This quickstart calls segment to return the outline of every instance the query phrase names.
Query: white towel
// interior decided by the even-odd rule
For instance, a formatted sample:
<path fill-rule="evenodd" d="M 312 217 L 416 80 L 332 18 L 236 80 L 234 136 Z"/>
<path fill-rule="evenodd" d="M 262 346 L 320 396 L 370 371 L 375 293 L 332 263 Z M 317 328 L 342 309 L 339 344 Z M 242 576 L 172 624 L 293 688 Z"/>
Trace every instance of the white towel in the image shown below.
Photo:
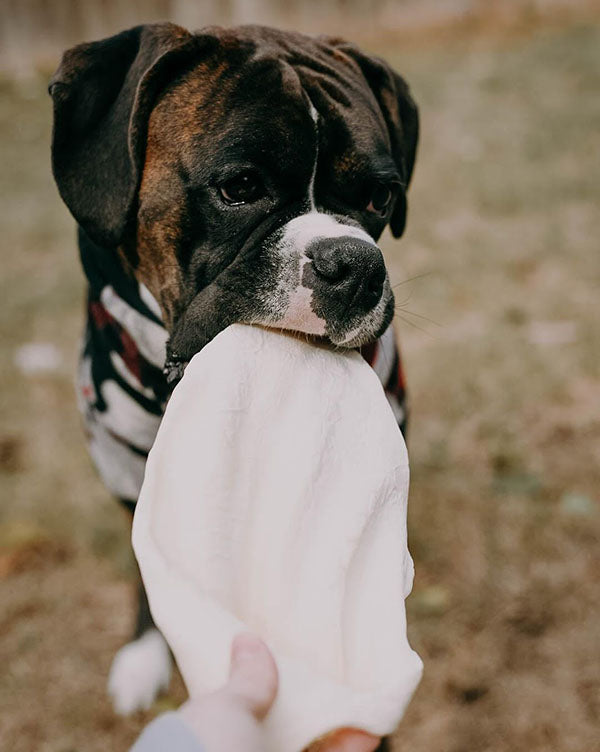
<path fill-rule="evenodd" d="M 265 722 L 269 752 L 299 752 L 316 738 L 336 728 L 350 726 L 381 736 L 393 732 L 421 676 L 422 662 L 407 642 L 404 600 L 412 588 L 413 568 L 406 537 L 406 508 L 409 472 L 405 445 L 376 374 L 356 351 L 335 352 L 263 328 L 235 325 L 225 330 L 192 359 L 172 396 L 149 457 L 134 520 L 133 542 L 155 620 L 173 650 L 191 697 L 215 689 L 227 680 L 231 641 L 238 632 L 250 630 L 263 638 L 274 654 L 280 673 L 280 692 Z"/>

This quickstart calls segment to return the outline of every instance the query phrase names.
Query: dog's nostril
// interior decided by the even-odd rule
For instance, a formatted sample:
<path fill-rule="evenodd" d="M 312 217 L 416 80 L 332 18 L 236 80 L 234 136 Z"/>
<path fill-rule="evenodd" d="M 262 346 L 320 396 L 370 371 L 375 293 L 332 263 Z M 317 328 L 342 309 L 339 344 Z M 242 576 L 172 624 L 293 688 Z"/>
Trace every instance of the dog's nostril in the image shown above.
<path fill-rule="evenodd" d="M 350 271 L 350 265 L 343 261 L 325 257 L 318 258 L 313 258 L 313 266 L 316 273 L 325 280 L 330 283 L 335 283 L 341 281 L 347 277 Z"/>
<path fill-rule="evenodd" d="M 383 286 L 385 279 L 385 271 L 378 269 L 370 274 L 365 285 L 365 291 L 370 298 L 379 298 L 383 290 Z"/>

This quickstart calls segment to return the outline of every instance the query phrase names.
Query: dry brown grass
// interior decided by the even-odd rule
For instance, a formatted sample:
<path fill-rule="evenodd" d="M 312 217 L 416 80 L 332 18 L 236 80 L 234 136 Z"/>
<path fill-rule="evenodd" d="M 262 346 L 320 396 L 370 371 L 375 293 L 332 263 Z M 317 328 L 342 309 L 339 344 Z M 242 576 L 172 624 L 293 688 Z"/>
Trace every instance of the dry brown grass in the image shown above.
<path fill-rule="evenodd" d="M 397 736 L 397 749 L 428 752 L 597 752 L 600 748 L 600 546 L 600 397 L 598 152 L 600 114 L 599 29 L 579 27 L 480 45 L 464 41 L 407 52 L 385 42 L 377 48 L 405 72 L 422 107 L 423 137 L 411 199 L 409 230 L 402 243 L 385 243 L 394 282 L 426 274 L 397 288 L 400 314 L 420 328 L 398 321 L 412 395 L 410 537 L 417 575 L 409 606 L 410 638 L 425 660 L 425 676 Z M 94 476 L 85 453 L 70 384 L 81 323 L 83 282 L 76 262 L 73 225 L 54 192 L 48 168 L 49 108 L 42 81 L 1 85 L 0 136 L 4 250 L 0 296 L 2 419 L 0 438 L 0 486 L 4 500 L 0 520 L 0 664 L 0 737 L 11 752 L 127 749 L 148 715 L 124 721 L 113 716 L 103 690 L 110 659 L 128 634 L 132 614 L 127 578 L 131 573 L 125 520 Z M 37 340 L 54 342 L 64 359 L 57 372 L 24 379 L 14 368 L 12 355 L 21 343 Z M 181 686 L 154 711 L 184 697 Z"/>

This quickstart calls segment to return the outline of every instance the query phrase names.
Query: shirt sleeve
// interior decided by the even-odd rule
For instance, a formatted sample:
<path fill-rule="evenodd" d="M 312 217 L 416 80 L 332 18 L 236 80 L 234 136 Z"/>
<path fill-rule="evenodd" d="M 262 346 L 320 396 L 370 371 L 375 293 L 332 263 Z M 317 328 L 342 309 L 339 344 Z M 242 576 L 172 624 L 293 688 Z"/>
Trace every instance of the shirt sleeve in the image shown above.
<path fill-rule="evenodd" d="M 174 711 L 162 715 L 153 720 L 144 730 L 129 752 L 205 752 L 204 748 L 192 731 Z"/>

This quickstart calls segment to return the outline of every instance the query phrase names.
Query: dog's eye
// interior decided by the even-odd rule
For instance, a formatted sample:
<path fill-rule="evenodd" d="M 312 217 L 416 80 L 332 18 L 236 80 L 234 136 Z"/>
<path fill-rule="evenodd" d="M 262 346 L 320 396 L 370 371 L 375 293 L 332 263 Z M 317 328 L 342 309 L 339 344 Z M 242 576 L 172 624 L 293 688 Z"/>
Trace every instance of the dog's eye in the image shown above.
<path fill-rule="evenodd" d="M 224 202 L 229 205 L 240 205 L 253 202 L 262 197 L 265 193 L 265 187 L 260 177 L 256 172 L 250 171 L 246 171 L 226 181 L 219 186 L 219 191 Z"/>
<path fill-rule="evenodd" d="M 366 208 L 368 211 L 381 217 L 386 215 L 394 196 L 394 190 L 388 185 L 380 183 L 375 186 L 371 193 L 370 200 Z"/>

